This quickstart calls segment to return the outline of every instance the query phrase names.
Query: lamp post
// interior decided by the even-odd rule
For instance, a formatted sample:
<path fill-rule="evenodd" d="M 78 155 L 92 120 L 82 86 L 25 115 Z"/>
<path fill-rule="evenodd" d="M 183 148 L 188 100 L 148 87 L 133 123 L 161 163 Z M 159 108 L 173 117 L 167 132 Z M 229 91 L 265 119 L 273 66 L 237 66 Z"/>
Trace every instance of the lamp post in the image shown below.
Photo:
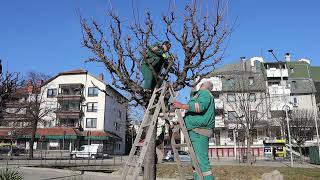
<path fill-rule="evenodd" d="M 285 112 L 287 124 L 288 134 L 290 150 L 290 157 L 291 163 L 291 167 L 293 167 L 293 163 L 292 146 L 290 130 L 288 114 L 289 105 L 288 107 L 287 103 L 287 96 L 285 94 L 285 90 L 283 77 L 282 70 L 282 65 L 280 64 L 280 71 L 281 81 L 280 85 L 282 86 L 282 91 L 285 104 L 283 108 Z M 273 52 L 273 49 L 269 49 L 268 52 L 271 53 L 278 63 L 280 63 L 282 62 L 277 58 Z"/>
<path fill-rule="evenodd" d="M 286 103 L 283 108 L 285 112 L 287 125 L 288 133 L 289 143 L 290 151 L 290 155 L 291 167 L 293 167 L 293 160 L 292 145 L 291 139 L 290 128 L 289 124 L 288 111 L 289 107 Z"/>

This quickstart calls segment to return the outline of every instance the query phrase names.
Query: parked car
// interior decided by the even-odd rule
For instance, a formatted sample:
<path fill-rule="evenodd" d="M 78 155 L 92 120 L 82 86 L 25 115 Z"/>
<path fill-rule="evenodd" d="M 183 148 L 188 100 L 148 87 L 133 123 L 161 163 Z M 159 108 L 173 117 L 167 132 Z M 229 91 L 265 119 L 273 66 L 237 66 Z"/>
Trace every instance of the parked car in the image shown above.
<path fill-rule="evenodd" d="M 191 158 L 188 152 L 180 150 L 178 150 L 178 153 L 181 161 L 183 162 L 187 162 L 191 161 Z M 174 156 L 173 151 L 171 154 L 170 152 L 168 153 L 167 154 L 163 160 L 164 161 L 166 162 L 175 161 L 174 158 Z"/>
<path fill-rule="evenodd" d="M 85 158 L 91 158 L 96 159 L 94 158 L 102 157 L 103 155 L 103 146 L 101 145 L 82 145 L 79 150 L 71 151 L 70 156 L 73 158 L 80 158 L 78 157 Z"/>
<path fill-rule="evenodd" d="M 22 153 L 23 150 L 21 148 L 21 150 L 17 147 L 16 146 L 12 146 L 12 153 L 11 150 L 11 145 L 7 144 L 5 145 L 0 145 L 0 154 L 3 154 L 10 155 L 11 152 L 11 155 L 17 156 L 21 153 Z"/>

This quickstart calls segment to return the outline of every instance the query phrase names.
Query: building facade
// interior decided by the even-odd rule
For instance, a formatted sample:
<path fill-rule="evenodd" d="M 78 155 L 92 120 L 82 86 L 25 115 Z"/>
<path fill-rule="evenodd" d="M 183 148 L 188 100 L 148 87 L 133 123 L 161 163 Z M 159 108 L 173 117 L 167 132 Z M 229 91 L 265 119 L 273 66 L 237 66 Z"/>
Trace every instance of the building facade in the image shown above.
<path fill-rule="evenodd" d="M 227 64 L 213 72 L 211 78 L 204 79 L 204 81 L 208 80 L 216 84 L 222 84 L 221 88 L 211 90 L 215 97 L 216 117 L 215 122 L 214 137 L 210 139 L 209 150 L 209 155 L 213 157 L 230 156 L 234 156 L 238 153 L 242 154 L 246 151 L 245 146 L 247 140 L 242 138 L 243 132 L 237 126 L 238 122 L 246 113 L 250 113 L 250 116 L 254 115 L 258 121 L 254 124 L 253 132 L 252 153 L 256 156 L 263 156 L 263 140 L 284 139 L 286 130 L 280 123 L 284 116 L 284 109 L 289 107 L 289 111 L 297 109 L 306 109 L 312 111 L 317 111 L 317 105 L 319 108 L 319 78 L 320 68 L 311 66 L 310 61 L 305 59 L 301 59 L 293 62 L 290 61 L 290 55 L 286 54 L 284 60 L 279 62 L 265 62 L 262 57 L 254 57 L 247 60 L 241 59 L 239 63 L 231 64 Z M 305 143 L 312 144 L 316 143 L 316 135 Z M 250 104 L 244 109 L 245 104 Z"/>
<path fill-rule="evenodd" d="M 42 122 L 38 124 L 38 129 L 36 135 L 37 138 L 43 137 L 45 142 L 41 143 L 42 148 L 51 149 L 56 149 L 73 150 L 84 144 L 103 144 L 106 152 L 118 154 L 123 154 L 125 150 L 125 134 L 127 111 L 127 99 L 113 88 L 104 82 L 102 73 L 97 77 L 93 76 L 85 70 L 72 70 L 74 71 L 63 72 L 53 77 L 41 85 L 41 90 L 38 95 L 41 99 L 40 110 L 48 112 L 41 117 Z M 35 148 L 39 147 L 39 143 L 35 143 Z M 25 147 L 28 148 L 28 142 Z"/>

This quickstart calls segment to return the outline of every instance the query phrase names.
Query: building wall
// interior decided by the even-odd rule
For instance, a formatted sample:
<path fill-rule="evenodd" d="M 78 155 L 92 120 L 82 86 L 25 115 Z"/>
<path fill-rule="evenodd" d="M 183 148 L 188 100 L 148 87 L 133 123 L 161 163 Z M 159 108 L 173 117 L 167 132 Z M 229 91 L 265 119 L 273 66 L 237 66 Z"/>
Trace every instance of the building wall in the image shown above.
<path fill-rule="evenodd" d="M 122 141 L 117 143 L 115 146 L 115 153 L 124 153 L 125 149 L 125 145 L 126 113 L 127 115 L 126 107 L 124 103 L 119 103 L 119 94 L 115 93 L 109 86 L 107 89 L 106 84 L 89 74 L 78 74 L 76 75 L 61 75 L 51 81 L 42 88 L 42 93 L 44 96 L 44 102 L 46 102 L 41 105 L 44 106 L 51 107 L 56 109 L 58 106 L 57 98 L 47 98 L 47 89 L 59 89 L 59 84 L 84 84 L 83 93 L 84 99 L 81 104 L 81 107 L 83 112 L 83 116 L 80 120 L 81 125 L 84 130 L 105 131 L 109 131 L 115 133 L 122 138 Z M 106 96 L 104 92 L 99 91 L 97 96 L 92 97 L 88 96 L 88 88 L 95 86 L 99 88 L 99 89 L 106 90 L 109 95 L 110 96 Z M 53 127 L 57 125 L 56 114 L 54 112 L 44 118 L 48 121 L 46 127 Z M 96 127 L 94 128 L 88 128 L 86 125 L 86 118 L 97 118 Z M 97 112 L 88 112 L 86 106 L 88 102 L 97 102 Z M 114 123 L 118 123 L 119 126 L 117 130 Z M 41 125 L 42 128 L 45 125 Z"/>
<path fill-rule="evenodd" d="M 104 117 L 105 115 L 105 120 L 104 129 L 107 131 L 113 132 L 122 138 L 122 142 L 117 142 L 115 146 L 115 153 L 119 154 L 123 154 L 125 151 L 125 140 L 126 122 L 126 118 L 127 110 L 125 104 L 121 103 L 120 103 L 114 98 L 106 95 L 105 100 L 105 104 L 106 104 Z"/>
<path fill-rule="evenodd" d="M 291 99 L 288 101 L 294 104 L 295 104 L 293 108 L 296 109 L 294 108 L 305 109 L 315 109 L 315 100 L 312 95 L 313 94 L 309 94 L 305 95 L 292 95 L 288 98 Z M 297 103 L 293 103 L 296 101 L 294 100 L 295 98 Z"/>
<path fill-rule="evenodd" d="M 47 89 L 57 89 L 59 94 L 59 84 L 84 84 L 83 92 L 84 100 L 81 105 L 84 113 L 83 117 L 81 120 L 81 124 L 84 130 L 104 130 L 104 112 L 105 108 L 104 93 L 99 91 L 98 96 L 94 97 L 88 97 L 88 88 L 96 86 L 101 89 L 105 89 L 105 84 L 98 80 L 94 77 L 88 74 L 79 74 L 75 75 L 61 75 L 51 81 L 42 88 L 42 93 L 44 97 L 43 102 L 43 106 L 48 106 L 53 108 L 57 108 L 58 106 L 57 98 L 47 98 Z M 52 127 L 57 125 L 56 116 L 54 112 L 44 118 L 50 122 L 46 127 Z M 98 108 L 97 112 L 87 112 L 86 104 L 89 102 L 98 102 Z M 97 128 L 86 128 L 86 118 L 97 118 Z"/>

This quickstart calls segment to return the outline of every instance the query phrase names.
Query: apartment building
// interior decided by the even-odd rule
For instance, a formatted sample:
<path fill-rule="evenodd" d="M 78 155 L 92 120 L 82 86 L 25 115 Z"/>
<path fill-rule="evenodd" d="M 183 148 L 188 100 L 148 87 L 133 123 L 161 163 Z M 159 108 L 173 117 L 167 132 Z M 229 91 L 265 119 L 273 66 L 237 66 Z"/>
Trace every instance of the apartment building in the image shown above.
<path fill-rule="evenodd" d="M 41 143 L 44 149 L 56 149 L 73 150 L 84 144 L 103 144 L 106 152 L 110 153 L 123 154 L 125 150 L 125 135 L 127 111 L 127 99 L 117 91 L 105 82 L 102 74 L 97 77 L 91 75 L 87 70 L 79 70 L 62 72 L 41 84 L 41 90 L 38 95 L 41 99 L 40 109 L 47 112 L 42 118 L 42 123 L 37 124 L 39 125 L 36 135 L 37 141 L 42 137 L 45 141 Z M 39 143 L 35 143 L 35 148 L 39 147 Z M 26 146 L 28 149 L 28 141 L 26 141 Z"/>
<path fill-rule="evenodd" d="M 209 156 L 234 156 L 237 147 L 238 154 L 243 150 L 246 140 L 241 138 L 243 134 L 237 126 L 236 120 L 241 114 L 241 101 L 248 101 L 250 112 L 259 119 L 253 130 L 255 133 L 252 147 L 254 155 L 259 156 L 263 155 L 263 141 L 269 139 L 281 139 L 285 137 L 285 129 L 281 126 L 280 121 L 284 114 L 284 109 L 288 108 L 289 110 L 302 109 L 316 110 L 317 104 L 319 108 L 319 79 L 320 68 L 311 66 L 309 60 L 302 59 L 292 62 L 290 58 L 290 54 L 287 53 L 283 60 L 278 62 L 265 62 L 262 57 L 254 57 L 250 59 L 241 59 L 238 63 L 232 64 L 227 64 L 222 67 L 215 70 L 212 74 L 213 77 L 205 79 L 217 84 L 222 84 L 222 88 L 211 92 L 215 95 L 216 111 L 216 126 L 214 130 L 215 134 L 214 138 L 210 139 L 209 152 Z M 311 137 L 310 141 L 315 141 Z"/>

